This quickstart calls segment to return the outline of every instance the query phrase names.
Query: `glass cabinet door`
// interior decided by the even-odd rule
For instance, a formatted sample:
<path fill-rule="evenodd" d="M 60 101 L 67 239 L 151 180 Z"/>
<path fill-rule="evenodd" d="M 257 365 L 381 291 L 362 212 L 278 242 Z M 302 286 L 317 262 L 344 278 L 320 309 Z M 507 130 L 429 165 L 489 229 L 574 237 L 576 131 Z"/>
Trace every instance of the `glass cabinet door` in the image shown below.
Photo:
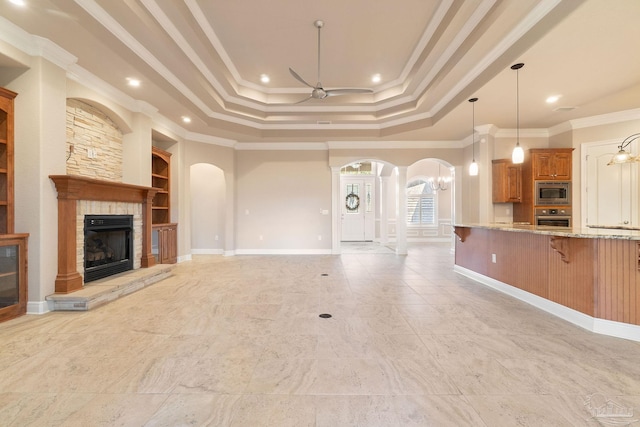
<path fill-rule="evenodd" d="M 18 245 L 12 245 L 10 246 L 4 246 L 0 247 L 0 309 L 14 305 L 17 305 L 20 301 L 20 287 L 18 270 L 19 266 L 18 253 Z"/>
<path fill-rule="evenodd" d="M 0 322 L 7 320 L 26 314 L 27 300 L 27 274 L 28 234 L 4 234 L 0 236 Z"/>

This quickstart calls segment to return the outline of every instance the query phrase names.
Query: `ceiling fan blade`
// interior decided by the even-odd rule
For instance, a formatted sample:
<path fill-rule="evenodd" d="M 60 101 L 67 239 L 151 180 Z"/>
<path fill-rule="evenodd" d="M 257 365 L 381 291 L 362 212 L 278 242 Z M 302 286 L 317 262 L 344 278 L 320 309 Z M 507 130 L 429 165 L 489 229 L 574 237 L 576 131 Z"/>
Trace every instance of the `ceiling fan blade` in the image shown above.
<path fill-rule="evenodd" d="M 349 94 L 354 93 L 373 93 L 373 90 L 369 89 L 351 88 L 344 88 L 342 89 L 335 89 L 325 90 L 327 96 L 333 96 Z"/>
<path fill-rule="evenodd" d="M 305 85 L 312 88 L 316 88 L 315 87 L 306 82 L 303 78 L 298 75 L 293 69 L 289 68 L 289 70 L 292 76 Z"/>
<path fill-rule="evenodd" d="M 293 105 L 299 104 L 309 101 L 309 100 L 314 98 L 313 97 L 311 94 L 310 96 L 299 101 L 294 103 Z"/>

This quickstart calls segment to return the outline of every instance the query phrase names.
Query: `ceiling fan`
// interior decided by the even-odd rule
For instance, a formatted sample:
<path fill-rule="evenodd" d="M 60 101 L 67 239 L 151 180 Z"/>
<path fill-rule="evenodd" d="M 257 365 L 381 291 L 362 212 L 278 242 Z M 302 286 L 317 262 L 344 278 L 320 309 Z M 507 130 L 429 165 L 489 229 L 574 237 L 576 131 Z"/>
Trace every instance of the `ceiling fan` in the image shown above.
<path fill-rule="evenodd" d="M 372 89 L 352 88 L 328 89 L 324 89 L 320 80 L 320 56 L 321 34 L 321 29 L 324 25 L 323 20 L 314 20 L 314 25 L 318 30 L 318 49 L 317 74 L 318 76 L 316 85 L 314 86 L 308 83 L 297 73 L 290 67 L 289 70 L 293 77 L 308 87 L 313 88 L 310 96 L 296 103 L 301 103 L 313 99 L 322 99 L 331 96 L 359 93 L 373 93 Z"/>

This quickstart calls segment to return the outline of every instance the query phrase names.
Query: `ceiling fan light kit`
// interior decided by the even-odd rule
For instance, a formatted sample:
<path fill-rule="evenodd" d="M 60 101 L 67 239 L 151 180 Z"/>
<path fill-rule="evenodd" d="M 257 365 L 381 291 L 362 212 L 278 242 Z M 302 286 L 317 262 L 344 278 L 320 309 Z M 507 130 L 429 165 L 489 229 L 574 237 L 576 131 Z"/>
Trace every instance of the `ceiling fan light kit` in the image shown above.
<path fill-rule="evenodd" d="M 315 86 L 310 84 L 291 68 L 289 68 L 290 74 L 297 80 L 312 89 L 310 96 L 296 103 L 306 102 L 311 99 L 324 99 L 330 96 L 345 95 L 345 94 L 372 93 L 374 90 L 361 88 L 348 88 L 328 89 L 324 89 L 320 79 L 321 63 L 321 58 L 320 54 L 321 50 L 321 30 L 324 25 L 324 21 L 320 20 L 315 20 L 314 25 L 318 31 L 317 56 L 317 82 Z"/>

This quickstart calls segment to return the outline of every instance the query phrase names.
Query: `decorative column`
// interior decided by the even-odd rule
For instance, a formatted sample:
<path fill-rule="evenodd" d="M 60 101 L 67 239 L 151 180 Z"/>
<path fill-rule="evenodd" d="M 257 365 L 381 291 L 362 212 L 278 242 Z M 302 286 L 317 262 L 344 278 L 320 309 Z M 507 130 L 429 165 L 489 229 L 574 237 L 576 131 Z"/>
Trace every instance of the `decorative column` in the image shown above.
<path fill-rule="evenodd" d="M 152 231 L 152 201 L 157 191 L 149 191 L 147 190 L 142 192 L 142 211 L 143 231 L 142 248 L 141 267 L 146 268 L 156 265 L 156 261 L 155 257 L 152 253 L 152 245 L 151 241 Z"/>
<path fill-rule="evenodd" d="M 76 259 L 77 247 L 76 240 L 77 218 L 77 201 L 79 198 L 81 183 L 77 181 L 64 180 L 56 182 L 56 187 L 58 194 L 58 271 L 55 282 L 55 289 L 56 293 L 69 293 L 83 288 L 83 278 L 78 272 L 76 266 Z"/>
<path fill-rule="evenodd" d="M 387 245 L 389 241 L 388 234 L 388 189 L 390 177 L 388 176 L 379 176 L 380 184 L 380 245 Z"/>
<path fill-rule="evenodd" d="M 406 195 L 407 173 L 408 167 L 404 166 L 397 166 L 398 176 L 397 200 L 396 231 L 396 254 L 401 255 L 405 255 L 408 253 L 407 248 L 407 226 L 406 222 L 407 212 L 407 199 Z"/>
<path fill-rule="evenodd" d="M 332 204 L 331 208 L 332 216 L 332 254 L 336 255 L 341 253 L 340 247 L 341 233 L 341 199 L 340 195 L 341 191 L 340 184 L 340 167 L 331 167 L 331 177 L 332 199 Z"/>

